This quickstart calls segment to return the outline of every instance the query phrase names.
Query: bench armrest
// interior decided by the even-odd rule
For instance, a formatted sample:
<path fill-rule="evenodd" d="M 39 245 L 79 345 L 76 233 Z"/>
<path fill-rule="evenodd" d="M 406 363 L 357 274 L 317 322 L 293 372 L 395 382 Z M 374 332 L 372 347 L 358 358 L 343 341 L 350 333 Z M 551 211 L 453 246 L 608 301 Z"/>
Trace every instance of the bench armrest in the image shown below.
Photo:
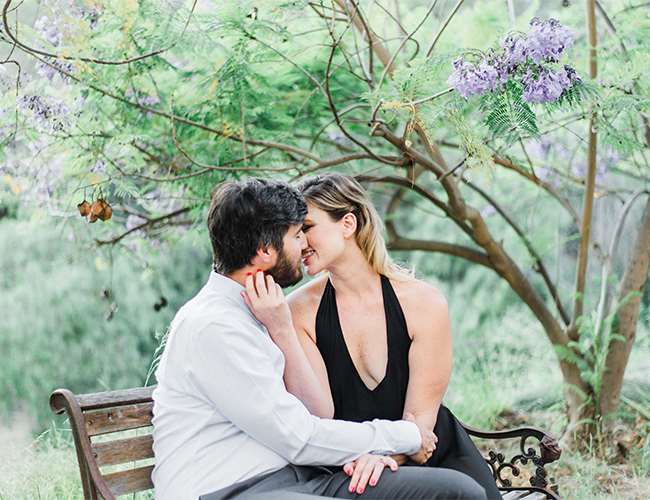
<path fill-rule="evenodd" d="M 545 465 L 553 462 L 559 459 L 561 455 L 561 450 L 556 439 L 542 429 L 531 427 L 526 427 L 497 431 L 485 431 L 473 428 L 464 424 L 461 424 L 469 435 L 484 439 L 498 440 L 519 438 L 519 453 L 514 455 L 510 460 L 506 460 L 505 455 L 501 452 L 490 450 L 485 460 L 491 468 L 497 485 L 503 489 L 514 489 L 511 480 L 502 476 L 505 471 L 509 471 L 514 476 L 519 476 L 521 465 L 527 465 L 530 461 L 534 466 L 534 473 L 530 479 L 530 484 L 536 489 L 542 490 L 551 498 L 558 498 L 556 492 L 549 487 Z M 529 439 L 536 439 L 539 444 L 539 454 L 534 447 L 526 445 Z"/>

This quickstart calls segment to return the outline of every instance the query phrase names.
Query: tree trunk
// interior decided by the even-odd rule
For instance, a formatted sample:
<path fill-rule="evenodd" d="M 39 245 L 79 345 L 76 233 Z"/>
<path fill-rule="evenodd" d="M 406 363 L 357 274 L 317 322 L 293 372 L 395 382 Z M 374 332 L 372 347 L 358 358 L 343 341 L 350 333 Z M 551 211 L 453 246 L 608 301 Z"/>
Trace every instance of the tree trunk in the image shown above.
<path fill-rule="evenodd" d="M 618 327 L 613 332 L 622 336 L 624 340 L 612 340 L 606 362 L 606 371 L 604 375 L 599 409 L 602 416 L 606 417 L 617 411 L 619 403 L 624 374 L 634 342 L 640 309 L 641 295 L 648 279 L 648 274 L 650 267 L 650 197 L 645 206 L 640 228 L 633 249 L 632 254 L 625 270 L 618 294 L 618 302 L 623 301 L 630 293 L 641 292 L 629 298 L 618 311 Z"/>

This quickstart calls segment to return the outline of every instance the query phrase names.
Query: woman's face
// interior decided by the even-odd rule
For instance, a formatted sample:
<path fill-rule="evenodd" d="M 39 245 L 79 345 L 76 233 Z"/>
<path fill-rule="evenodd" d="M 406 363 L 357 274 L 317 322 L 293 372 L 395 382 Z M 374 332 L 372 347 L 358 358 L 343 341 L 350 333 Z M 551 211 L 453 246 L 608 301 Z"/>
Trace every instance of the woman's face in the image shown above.
<path fill-rule="evenodd" d="M 342 219 L 339 221 L 334 221 L 327 212 L 309 203 L 308 204 L 308 212 L 303 225 L 303 230 L 307 239 L 307 248 L 303 252 L 303 264 L 307 273 L 312 276 L 324 270 L 342 254 L 345 248 L 345 238 L 346 230 Z"/>

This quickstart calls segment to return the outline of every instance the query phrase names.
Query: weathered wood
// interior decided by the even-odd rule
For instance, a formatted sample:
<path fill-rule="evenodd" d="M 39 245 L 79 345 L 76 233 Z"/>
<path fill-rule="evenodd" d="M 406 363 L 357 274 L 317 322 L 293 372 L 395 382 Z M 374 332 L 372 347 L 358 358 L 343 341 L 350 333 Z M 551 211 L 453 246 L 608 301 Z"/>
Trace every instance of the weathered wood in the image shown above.
<path fill-rule="evenodd" d="M 122 471 L 103 476 L 113 494 L 117 496 L 153 488 L 151 477 L 154 465 Z"/>
<path fill-rule="evenodd" d="M 154 457 L 152 446 L 153 444 L 153 436 L 150 434 L 128 438 L 92 444 L 93 454 L 97 463 L 99 466 L 120 464 L 144 459 Z"/>
<path fill-rule="evenodd" d="M 108 409 L 89 412 L 84 412 L 86 427 L 89 436 L 99 435 L 119 431 L 139 428 L 151 425 L 153 403 L 143 403 L 127 406 L 120 406 Z"/>
<path fill-rule="evenodd" d="M 152 402 L 152 393 L 156 386 L 150 387 L 146 387 L 104 392 L 81 395 L 76 396 L 79 405 L 82 411 L 107 408 L 119 405 L 129 405 L 141 403 Z"/>

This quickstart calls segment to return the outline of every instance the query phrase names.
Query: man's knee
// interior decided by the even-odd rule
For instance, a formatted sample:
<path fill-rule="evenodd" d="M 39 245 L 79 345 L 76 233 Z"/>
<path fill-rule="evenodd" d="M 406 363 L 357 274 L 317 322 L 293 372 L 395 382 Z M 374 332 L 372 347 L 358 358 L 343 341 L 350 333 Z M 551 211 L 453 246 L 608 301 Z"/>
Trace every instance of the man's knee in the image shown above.
<path fill-rule="evenodd" d="M 469 476 L 458 471 L 447 469 L 445 481 L 448 491 L 448 497 L 451 499 L 484 500 L 488 500 L 485 490 L 479 483 Z M 492 500 L 496 499 L 488 499 Z"/>
<path fill-rule="evenodd" d="M 430 467 L 402 467 L 395 473 L 388 474 L 388 481 L 383 483 L 390 490 L 400 491 L 396 498 L 421 499 L 470 500 L 487 500 L 485 490 L 471 477 L 456 470 Z"/>

